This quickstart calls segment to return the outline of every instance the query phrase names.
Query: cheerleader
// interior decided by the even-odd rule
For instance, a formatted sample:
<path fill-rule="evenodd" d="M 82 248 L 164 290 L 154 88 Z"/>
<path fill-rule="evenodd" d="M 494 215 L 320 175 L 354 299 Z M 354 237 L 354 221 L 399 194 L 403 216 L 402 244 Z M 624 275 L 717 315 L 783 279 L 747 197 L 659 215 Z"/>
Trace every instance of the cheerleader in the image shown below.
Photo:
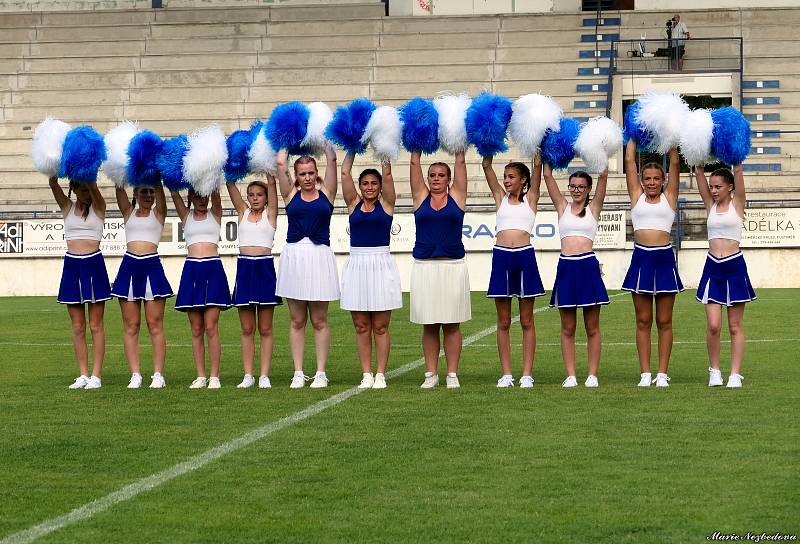
<path fill-rule="evenodd" d="M 335 257 L 330 247 L 330 225 L 337 188 L 337 170 L 335 150 L 329 145 L 326 149 L 326 172 L 324 181 L 319 177 L 315 158 L 301 155 L 294 163 L 295 182 L 291 181 L 287 168 L 287 153 L 284 149 L 277 155 L 278 178 L 288 220 L 287 241 L 280 258 L 277 281 L 276 294 L 286 298 L 290 313 L 290 348 L 294 364 L 294 373 L 290 388 L 302 388 L 307 378 L 303 372 L 303 363 L 306 323 L 310 317 L 314 331 L 317 370 L 310 387 L 315 388 L 325 388 L 328 384 L 326 368 L 330 347 L 330 331 L 328 321 L 328 306 L 330 301 L 339 299 L 339 284 Z"/>
<path fill-rule="evenodd" d="M 419 152 L 412 152 L 410 163 L 410 184 L 412 193 L 416 231 L 416 239 L 412 254 L 414 258 L 411 277 L 410 318 L 412 322 L 423 325 L 422 344 L 426 370 L 422 389 L 433 389 L 439 384 L 438 363 L 441 343 L 438 331 L 442 330 L 447 370 L 446 384 L 449 389 L 461 387 L 457 375 L 463 342 L 460 324 L 471 319 L 471 305 L 468 269 L 466 264 L 462 233 L 467 195 L 467 171 L 463 152 L 455 155 L 455 175 L 451 182 L 451 171 L 448 165 L 440 162 L 434 163 L 428 168 L 427 185 L 423 176 Z"/>
<path fill-rule="evenodd" d="M 676 294 L 684 290 L 678 271 L 675 256 L 670 240 L 670 234 L 676 213 L 680 178 L 680 159 L 676 147 L 669 150 L 669 180 L 665 187 L 666 176 L 661 166 L 652 162 L 644 165 L 640 181 L 636 156 L 636 143 L 632 138 L 627 145 L 625 153 L 625 163 L 627 186 L 632 208 L 631 214 L 635 243 L 631 263 L 624 280 L 622 289 L 631 292 L 636 318 L 636 343 L 640 367 L 640 378 L 639 387 L 648 387 L 653 383 L 658 387 L 669 387 L 668 370 L 673 341 L 672 317 Z M 651 335 L 654 301 L 656 322 L 658 331 L 658 351 L 659 365 L 657 377 L 653 381 L 650 367 L 651 345 Z"/>
<path fill-rule="evenodd" d="M 598 387 L 598 374 L 601 352 L 600 313 L 601 306 L 609 303 L 607 292 L 602 280 L 600 266 L 593 250 L 593 244 L 603 203 L 606 193 L 607 169 L 600 173 L 594 199 L 590 198 L 593 178 L 585 172 L 579 170 L 570 176 L 568 186 L 571 198 L 567 200 L 561 193 L 554 178 L 549 164 L 544 164 L 543 173 L 549 195 L 558 213 L 561 248 L 550 305 L 559 308 L 561 323 L 561 348 L 567 376 L 561 386 L 568 388 L 577 386 L 576 372 L 575 335 L 578 308 L 582 308 L 585 329 L 587 336 L 588 366 L 589 374 L 585 382 L 585 387 Z"/>
<path fill-rule="evenodd" d="M 271 251 L 276 230 L 278 212 L 276 182 L 274 176 L 268 176 L 268 183 L 259 180 L 251 182 L 247 187 L 247 201 L 245 201 L 234 183 L 226 183 L 228 192 L 239 217 L 238 235 L 240 250 L 237 260 L 236 280 L 232 303 L 238 308 L 242 334 L 241 340 L 244 377 L 238 388 L 250 388 L 256 383 L 253 376 L 255 348 L 254 334 L 257 324 L 260 338 L 260 375 L 257 386 L 262 389 L 271 387 L 269 376 L 273 350 L 273 320 L 274 306 L 282 303 L 281 299 L 275 295 L 276 275 L 273 257 Z"/>
<path fill-rule="evenodd" d="M 132 375 L 127 388 L 140 388 L 142 384 L 138 343 L 141 319 L 141 308 L 143 303 L 146 322 L 151 338 L 154 370 L 150 388 L 162 388 L 166 386 L 163 374 L 165 362 L 166 342 L 164 334 L 164 313 L 166 298 L 174 295 L 167 279 L 157 251 L 166 218 L 166 200 L 163 187 L 139 187 L 134 189 L 132 203 L 124 189 L 117 187 L 116 199 L 125 223 L 126 250 L 110 295 L 119 299 L 123 322 L 123 339 L 124 349 Z"/>
<path fill-rule="evenodd" d="M 742 165 L 734 165 L 733 173 L 725 168 L 716 169 L 707 181 L 703 167 L 694 167 L 698 189 L 708 212 L 707 226 L 709 242 L 709 250 L 697 291 L 696 298 L 706 306 L 707 326 L 707 346 L 710 364 L 709 371 L 709 387 L 721 386 L 723 382 L 720 367 L 720 336 L 723 305 L 727 308 L 728 326 L 731 338 L 731 373 L 727 382 L 727 388 L 741 388 L 743 378 L 740 373 L 745 351 L 744 317 L 745 304 L 757 298 L 751 283 L 743 255 L 739 248 L 746 198 Z"/>
<path fill-rule="evenodd" d="M 73 345 L 79 369 L 79 375 L 69 389 L 101 389 L 101 377 L 105 353 L 104 314 L 104 303 L 111 298 L 109 281 L 102 253 L 99 248 L 103 230 L 106 203 L 96 183 L 69 183 L 69 193 L 65 195 L 56 177 L 50 177 L 49 184 L 56 202 L 64 217 L 64 237 L 67 247 L 57 301 L 66 305 L 72 325 Z M 92 350 L 93 368 L 90 376 L 88 365 L 88 348 L 86 340 L 86 316 L 87 312 L 92 339 Z M 71 198 L 73 191 L 76 197 L 74 203 Z"/>
<path fill-rule="evenodd" d="M 218 252 L 222 211 L 221 199 L 218 191 L 214 191 L 210 198 L 212 211 L 208 210 L 209 197 L 201 196 L 190 188 L 188 192 L 188 208 L 178 191 L 171 194 L 176 210 L 183 224 L 187 251 L 177 296 L 175 310 L 187 312 L 192 334 L 192 351 L 198 377 L 190 385 L 191 389 L 207 388 L 216 390 L 221 387 L 219 376 L 221 349 L 218 324 L 220 312 L 231 307 L 231 299 L 227 279 Z M 206 379 L 204 337 L 207 338 L 211 364 L 210 379 Z"/>
<path fill-rule="evenodd" d="M 390 234 L 396 197 L 390 163 L 382 163 L 382 174 L 371 168 L 361 172 L 358 182 L 359 196 L 351 174 L 354 155 L 348 152 L 344 160 L 342 168 L 342 190 L 344 199 L 348 207 L 350 234 L 350 255 L 345 263 L 342 275 L 341 308 L 350 311 L 356 333 L 356 343 L 363 374 L 359 389 L 382 389 L 386 387 L 385 375 L 390 351 L 390 340 L 389 327 L 392 309 L 402 308 L 402 297 L 398 267 L 390 253 Z M 371 371 L 372 341 L 374 337 L 377 354 L 377 371 L 374 377 Z"/>
<path fill-rule="evenodd" d="M 511 348 L 510 335 L 512 296 L 519 299 L 520 322 L 523 336 L 523 369 L 519 384 L 523 388 L 533 387 L 534 381 L 532 375 L 536 343 L 533 311 L 535 298 L 545 293 L 538 269 L 534 249 L 530 240 L 534 225 L 540 193 L 542 165 L 538 157 L 534 158 L 533 175 L 525 164 L 513 161 L 505 166 L 503 184 L 501 185 L 492 167 L 492 156 L 483 157 L 482 167 L 497 207 L 496 228 L 496 238 L 492 256 L 492 266 L 487 297 L 494 298 L 497 315 L 497 344 L 503 376 L 497 381 L 497 388 L 513 387 L 514 381 L 511 370 Z"/>

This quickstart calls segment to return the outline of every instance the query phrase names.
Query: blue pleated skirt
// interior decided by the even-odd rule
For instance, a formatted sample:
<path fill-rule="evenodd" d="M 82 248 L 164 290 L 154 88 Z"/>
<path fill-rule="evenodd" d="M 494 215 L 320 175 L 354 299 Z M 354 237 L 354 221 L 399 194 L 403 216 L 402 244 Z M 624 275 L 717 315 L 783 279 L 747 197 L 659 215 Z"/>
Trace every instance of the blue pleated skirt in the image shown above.
<path fill-rule="evenodd" d="M 130 301 L 139 300 L 151 300 L 173 296 L 173 291 L 166 277 L 159 255 L 155 253 L 140 255 L 126 252 L 123 258 L 111 292 L 112 296 Z"/>
<path fill-rule="evenodd" d="M 728 306 L 739 303 L 749 302 L 757 298 L 749 277 L 745 260 L 741 251 L 726 257 L 718 258 L 709 253 L 707 257 L 698 287 L 696 296 L 697 300 L 705 304 L 710 302 Z"/>
<path fill-rule="evenodd" d="M 652 295 L 683 292 L 684 287 L 678 273 L 676 260 L 671 244 L 660 246 L 650 246 L 635 244 L 630 265 L 622 286 L 622 290 L 638 293 Z"/>
<path fill-rule="evenodd" d="M 255 256 L 239 255 L 237 259 L 237 266 L 236 279 L 233 296 L 233 304 L 238 307 L 243 307 L 253 305 L 277 305 L 282 304 L 282 299 L 275 294 L 276 284 L 276 274 L 273 256 L 269 255 Z"/>
<path fill-rule="evenodd" d="M 217 255 L 212 257 L 197 258 L 187 257 L 184 264 L 177 296 L 175 309 L 180 311 L 201 310 L 209 306 L 218 306 L 224 310 L 229 308 L 232 303 L 226 275 L 220 259 Z"/>
<path fill-rule="evenodd" d="M 62 275 L 57 300 L 60 304 L 78 304 L 102 302 L 111 299 L 109 279 L 102 253 L 99 250 L 89 254 L 74 254 L 67 252 L 64 257 Z"/>
<path fill-rule="evenodd" d="M 601 276 L 600 266 L 594 251 L 581 254 L 568 256 L 560 255 L 557 267 L 556 277 L 549 305 L 560 308 L 579 307 L 585 307 L 609 304 L 609 298 Z"/>
<path fill-rule="evenodd" d="M 540 276 L 533 246 L 528 246 L 517 248 L 510 248 L 499 246 L 494 246 L 492 254 L 492 265 L 487 296 L 491 298 L 506 297 L 515 297 L 524 298 L 541 296 L 546 293 Z"/>

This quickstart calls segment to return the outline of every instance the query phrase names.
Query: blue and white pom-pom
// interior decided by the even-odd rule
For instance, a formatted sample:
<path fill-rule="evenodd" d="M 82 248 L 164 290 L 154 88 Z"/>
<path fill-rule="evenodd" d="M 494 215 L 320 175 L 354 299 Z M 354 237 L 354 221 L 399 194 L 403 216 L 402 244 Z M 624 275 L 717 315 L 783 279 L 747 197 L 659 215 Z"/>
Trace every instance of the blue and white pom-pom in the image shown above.
<path fill-rule="evenodd" d="M 712 155 L 711 146 L 714 124 L 710 110 L 706 109 L 698 109 L 689 112 L 684 118 L 683 129 L 679 141 L 680 151 L 689 166 L 704 165 L 714 161 Z"/>
<path fill-rule="evenodd" d="M 376 160 L 381 163 L 394 162 L 398 158 L 401 144 L 402 132 L 402 126 L 399 112 L 396 108 L 388 106 L 379 106 L 372 114 L 362 136 L 362 143 L 371 147 Z"/>
<path fill-rule="evenodd" d="M 639 116 L 641 105 L 637 100 L 629 105 L 625 112 L 623 124 L 624 136 L 625 145 L 631 139 L 635 141 L 639 150 L 644 151 L 653 151 L 653 135 L 644 125 L 639 122 Z"/>
<path fill-rule="evenodd" d="M 304 154 L 311 151 L 302 147 L 302 143 L 306 136 L 309 120 L 311 113 L 308 106 L 300 102 L 295 101 L 278 105 L 273 111 L 266 124 L 265 133 L 273 149 L 278 150 L 286 149 L 289 154 Z"/>
<path fill-rule="evenodd" d="M 465 94 L 439 96 L 433 100 L 433 104 L 438 114 L 438 137 L 440 147 L 448 153 L 455 155 L 466 151 L 469 145 L 467 138 L 466 125 L 466 113 L 471 104 L 471 99 Z"/>
<path fill-rule="evenodd" d="M 156 161 L 158 167 L 164 184 L 170 192 L 177 192 L 192 186 L 184 179 L 183 165 L 184 158 L 188 149 L 188 139 L 186 135 L 181 134 L 172 138 L 165 140 Z"/>
<path fill-rule="evenodd" d="M 672 148 L 677 146 L 682 132 L 685 115 L 690 111 L 688 105 L 678 94 L 669 92 L 649 92 L 638 99 L 640 106 L 636 120 L 652 135 L 651 150 L 661 154 L 666 154 Z"/>
<path fill-rule="evenodd" d="M 333 113 L 328 105 L 322 102 L 313 102 L 308 105 L 309 113 L 309 117 L 307 125 L 306 135 L 300 143 L 300 147 L 309 151 L 314 155 L 319 155 L 324 152 L 325 147 L 328 143 L 325 132 L 333 117 Z"/>
<path fill-rule="evenodd" d="M 512 113 L 512 102 L 506 97 L 485 92 L 474 98 L 467 111 L 465 123 L 469 142 L 475 146 L 479 154 L 483 156 L 492 156 L 508 149 L 506 142 L 506 134 Z"/>
<path fill-rule="evenodd" d="M 541 158 L 543 162 L 548 164 L 554 169 L 566 169 L 575 155 L 575 144 L 579 134 L 580 126 L 578 122 L 571 118 L 561 118 L 558 131 L 547 131 L 541 145 Z"/>
<path fill-rule="evenodd" d="M 144 130 L 135 135 L 131 140 L 128 150 L 129 158 L 127 172 L 128 183 L 134 187 L 159 187 L 161 183 L 161 175 L 158 165 L 157 160 L 164 143 L 160 136 L 148 130 Z"/>
<path fill-rule="evenodd" d="M 585 163 L 589 172 L 601 172 L 607 168 L 609 159 L 619 151 L 622 145 L 622 131 L 618 124 L 607 117 L 602 116 L 593 118 L 581 126 L 579 134 L 575 144 L 575 150 Z"/>
<path fill-rule="evenodd" d="M 732 165 L 741 164 L 749 154 L 751 143 L 751 130 L 749 122 L 742 113 L 732 107 L 726 107 L 711 111 L 711 116 L 714 124 L 711 145 L 712 153 L 725 164 Z"/>
<path fill-rule="evenodd" d="M 509 132 L 512 139 L 519 149 L 522 157 L 531 157 L 539 152 L 542 140 L 548 130 L 555 131 L 559 130 L 559 122 L 563 114 L 562 109 L 552 98 L 534 93 L 519 97 L 513 104 L 513 110 L 509 124 Z"/>
<path fill-rule="evenodd" d="M 372 101 L 366 98 L 358 98 L 345 105 L 337 107 L 332 119 L 325 131 L 325 136 L 332 142 L 340 146 L 349 153 L 356 154 L 363 153 L 366 149 L 366 144 L 362 141 L 365 130 L 376 107 Z"/>
<path fill-rule="evenodd" d="M 35 169 L 49 178 L 57 175 L 60 168 L 63 146 L 68 133 L 71 129 L 70 125 L 62 121 L 48 117 L 35 128 L 31 151 L 31 156 Z"/>
<path fill-rule="evenodd" d="M 228 157 L 225 134 L 218 125 L 212 125 L 189 136 L 188 141 L 188 149 L 183 162 L 183 171 L 185 180 L 189 182 L 196 192 L 202 196 L 210 196 L 214 191 L 218 190 L 223 179 L 223 170 Z"/>
<path fill-rule="evenodd" d="M 253 140 L 253 133 L 249 130 L 236 130 L 226 140 L 227 155 L 228 157 L 224 167 L 225 182 L 234 183 L 242 179 L 248 175 L 249 171 L 249 153 Z"/>
<path fill-rule="evenodd" d="M 117 188 L 124 188 L 128 183 L 128 165 L 129 159 L 128 148 L 132 139 L 140 131 L 134 122 L 124 121 L 109 131 L 104 138 L 107 154 L 107 158 L 102 167 L 105 174 Z"/>
<path fill-rule="evenodd" d="M 431 100 L 415 97 L 399 108 L 400 117 L 402 125 L 402 143 L 405 149 L 410 152 L 419 152 L 429 154 L 435 153 L 439 147 L 438 130 L 438 113 Z"/>
<path fill-rule="evenodd" d="M 71 182 L 80 183 L 96 183 L 99 170 L 102 163 L 107 157 L 104 141 L 102 136 L 89 126 L 81 126 L 70 130 L 67 134 L 64 143 L 58 177 L 67 177 Z"/>
<path fill-rule="evenodd" d="M 248 167 L 251 173 L 260 174 L 276 175 L 277 169 L 277 153 L 270 143 L 265 134 L 265 124 L 259 120 L 253 122 L 250 130 L 252 143 L 248 153 L 249 162 Z"/>

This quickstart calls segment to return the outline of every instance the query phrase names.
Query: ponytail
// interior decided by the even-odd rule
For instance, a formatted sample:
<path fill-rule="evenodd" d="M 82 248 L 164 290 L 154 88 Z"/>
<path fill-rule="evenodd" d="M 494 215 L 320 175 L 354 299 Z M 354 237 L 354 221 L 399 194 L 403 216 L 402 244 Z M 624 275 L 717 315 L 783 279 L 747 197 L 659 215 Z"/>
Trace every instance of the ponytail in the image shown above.
<path fill-rule="evenodd" d="M 531 174 L 528 166 L 520 162 L 510 162 L 504 167 L 513 169 L 517 171 L 518 176 L 525 179 L 518 195 L 514 195 L 520 203 L 521 202 L 530 189 L 531 183 Z"/>

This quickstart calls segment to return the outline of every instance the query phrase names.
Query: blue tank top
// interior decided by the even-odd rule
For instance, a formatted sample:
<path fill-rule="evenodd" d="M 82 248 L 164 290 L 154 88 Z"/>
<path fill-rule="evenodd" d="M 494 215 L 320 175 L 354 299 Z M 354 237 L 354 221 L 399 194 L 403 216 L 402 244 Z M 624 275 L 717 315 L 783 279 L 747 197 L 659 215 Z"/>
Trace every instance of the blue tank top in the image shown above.
<path fill-rule="evenodd" d="M 463 223 L 465 212 L 459 208 L 455 201 L 448 194 L 446 206 L 437 212 L 430 206 L 430 194 L 414 213 L 416 229 L 416 239 L 412 254 L 415 259 L 428 259 L 440 257 L 456 259 L 465 257 L 465 250 L 462 240 Z"/>
<path fill-rule="evenodd" d="M 392 222 L 392 216 L 386 213 L 381 204 L 380 201 L 376 201 L 374 211 L 366 213 L 362 211 L 363 200 L 361 200 L 354 209 L 349 218 L 350 236 L 350 243 L 351 247 L 384 247 L 390 245 L 390 234 Z"/>
<path fill-rule="evenodd" d="M 285 208 L 288 220 L 287 242 L 294 243 L 306 237 L 318 245 L 330 245 L 330 223 L 333 210 L 333 206 L 322 191 L 318 191 L 319 197 L 313 201 L 307 202 L 302 199 L 298 190 Z"/>

